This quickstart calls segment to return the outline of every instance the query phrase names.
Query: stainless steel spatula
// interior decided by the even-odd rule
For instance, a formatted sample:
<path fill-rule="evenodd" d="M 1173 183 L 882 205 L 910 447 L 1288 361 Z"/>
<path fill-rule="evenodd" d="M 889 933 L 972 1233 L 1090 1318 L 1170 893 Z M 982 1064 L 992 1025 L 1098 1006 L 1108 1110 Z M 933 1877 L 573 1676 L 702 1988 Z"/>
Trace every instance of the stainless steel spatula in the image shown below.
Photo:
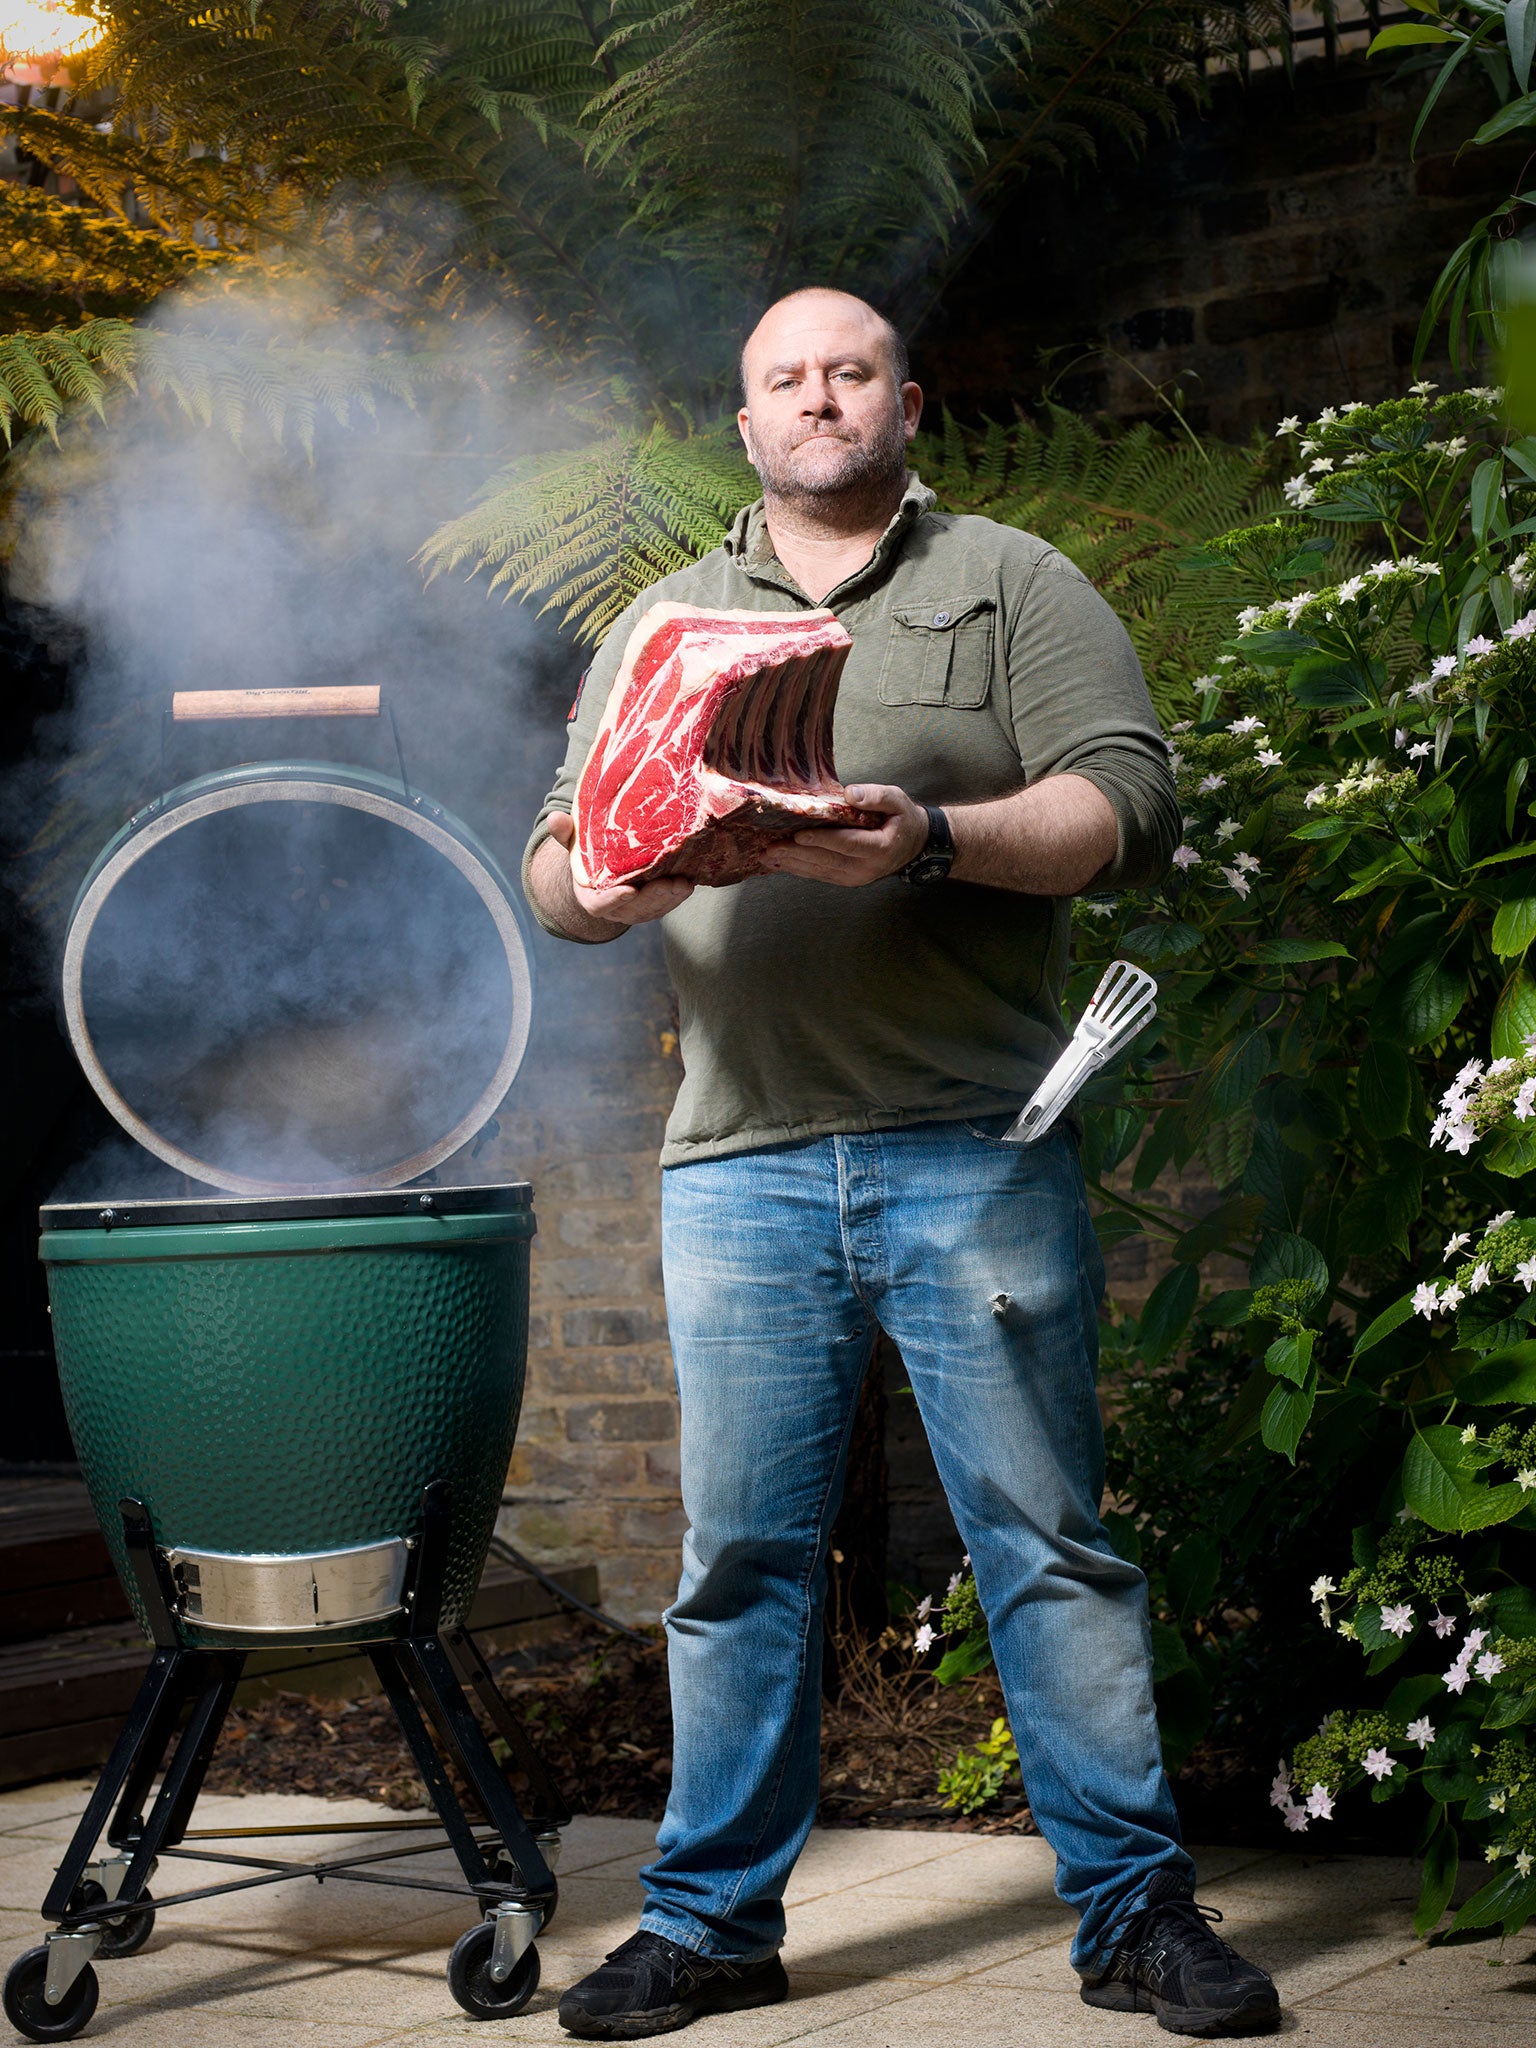
<path fill-rule="evenodd" d="M 1069 1042 L 1004 1137 L 1007 1142 L 1030 1144 L 1046 1134 L 1091 1074 L 1104 1065 L 1154 1018 L 1157 984 L 1151 976 L 1131 963 L 1118 960 L 1107 969 Z"/>

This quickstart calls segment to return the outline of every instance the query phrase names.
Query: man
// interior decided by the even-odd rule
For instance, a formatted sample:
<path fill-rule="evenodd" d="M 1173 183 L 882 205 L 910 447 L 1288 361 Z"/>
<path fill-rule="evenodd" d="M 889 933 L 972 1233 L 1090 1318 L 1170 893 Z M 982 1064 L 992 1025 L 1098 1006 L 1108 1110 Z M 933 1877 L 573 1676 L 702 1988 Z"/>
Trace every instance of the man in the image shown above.
<path fill-rule="evenodd" d="M 784 1997 L 782 1892 L 813 1818 L 818 1790 L 820 1653 L 825 1565 L 854 1410 L 877 1324 L 898 1343 L 977 1579 L 1034 1817 L 1058 1856 L 1058 1891 L 1082 1916 L 1072 1957 L 1089 2004 L 1155 2012 L 1165 2028 L 1205 2035 L 1267 2028 L 1279 2014 L 1271 1980 L 1216 1939 L 1195 1904 L 1154 1720 L 1145 1582 L 1102 1531 L 1096 1319 L 1103 1278 L 1070 1130 L 1023 1149 L 1000 1137 L 1059 1050 L 1070 896 L 1086 888 L 1148 883 L 1165 868 L 1180 827 L 1166 751 L 1128 638 L 1084 577 L 1039 539 L 980 518 L 944 516 L 905 463 L 922 405 L 895 331 L 859 299 L 810 289 L 772 306 L 745 345 L 739 426 L 764 492 L 712 554 L 643 594 L 611 631 L 585 681 L 563 768 L 524 858 L 525 889 L 546 930 L 593 944 L 658 917 L 679 1001 L 685 1074 L 663 1150 L 663 1269 L 681 1408 L 682 1490 L 689 1519 L 679 1597 L 666 1616 L 675 1731 L 674 1778 L 638 1934 L 560 2001 L 561 2024 L 580 2035 L 625 2039 Z M 833 610 L 853 638 L 838 696 L 833 749 L 852 802 L 881 818 L 878 828 L 805 830 L 773 854 L 774 873 L 720 890 L 669 879 L 592 891 L 571 875 L 571 799 L 633 624 L 663 597 L 708 609 Z"/>

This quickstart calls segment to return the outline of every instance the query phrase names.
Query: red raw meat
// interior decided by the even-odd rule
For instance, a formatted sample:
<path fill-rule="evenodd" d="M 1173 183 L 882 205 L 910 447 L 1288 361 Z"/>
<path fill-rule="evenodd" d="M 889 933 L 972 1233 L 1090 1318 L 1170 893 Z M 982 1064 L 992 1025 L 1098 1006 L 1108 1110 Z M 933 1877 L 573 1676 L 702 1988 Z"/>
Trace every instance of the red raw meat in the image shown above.
<path fill-rule="evenodd" d="M 832 718 L 840 672 L 852 642 L 833 613 L 823 610 L 804 613 L 711 612 L 663 601 L 650 608 L 632 631 L 572 804 L 576 835 L 571 864 L 576 881 L 593 889 L 675 875 L 718 887 L 764 871 L 763 854 L 786 835 L 810 825 L 853 825 L 878 822 L 848 805 L 831 760 Z"/>

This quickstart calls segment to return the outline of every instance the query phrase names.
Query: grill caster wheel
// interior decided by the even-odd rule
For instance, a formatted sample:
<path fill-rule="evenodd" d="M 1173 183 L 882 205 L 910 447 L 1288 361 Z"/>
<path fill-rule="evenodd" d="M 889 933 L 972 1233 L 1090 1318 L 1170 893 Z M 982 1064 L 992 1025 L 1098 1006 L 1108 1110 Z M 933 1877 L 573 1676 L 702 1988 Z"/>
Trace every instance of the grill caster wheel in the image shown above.
<path fill-rule="evenodd" d="M 110 1925 L 96 1952 L 98 1957 L 106 1959 L 122 1959 L 136 1954 L 145 1946 L 154 1930 L 156 1915 L 151 1905 L 149 1910 Z M 107 1902 L 105 1890 L 97 1880 L 85 1879 L 76 1886 L 69 1903 L 70 1913 L 87 1912 Z M 149 1902 L 153 1895 L 147 1889 L 139 1894 L 141 1901 Z"/>
<path fill-rule="evenodd" d="M 46 2003 L 47 1947 L 39 1945 L 23 1954 L 11 1967 L 4 1982 L 3 2006 L 6 2017 L 19 2034 L 31 2041 L 44 2042 L 70 2040 L 85 2028 L 96 2010 L 100 1989 L 94 1970 L 88 1965 L 79 1973 L 58 2005 Z"/>
<path fill-rule="evenodd" d="M 510 2018 L 523 2010 L 539 1986 L 540 1964 L 537 1946 L 529 1945 L 504 1983 L 496 1984 L 489 1973 L 495 1935 L 492 1923 L 486 1920 L 463 1934 L 450 1954 L 446 1973 L 450 1990 L 460 2007 L 475 2020 L 496 2020 Z"/>
<path fill-rule="evenodd" d="M 551 1892 L 541 1905 L 540 1933 L 547 1931 L 555 1916 L 559 1900 L 559 1889 L 558 1880 L 553 1880 Z M 515 1864 L 504 1850 L 496 1855 L 493 1867 L 493 1874 L 515 1884 L 520 1884 L 521 1878 Z"/>

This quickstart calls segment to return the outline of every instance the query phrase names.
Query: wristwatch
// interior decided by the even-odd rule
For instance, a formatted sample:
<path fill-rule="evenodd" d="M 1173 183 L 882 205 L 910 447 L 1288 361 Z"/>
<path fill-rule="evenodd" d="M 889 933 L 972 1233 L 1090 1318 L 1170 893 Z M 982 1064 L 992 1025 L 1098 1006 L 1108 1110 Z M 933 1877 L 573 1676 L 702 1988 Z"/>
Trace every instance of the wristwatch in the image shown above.
<path fill-rule="evenodd" d="M 918 855 L 898 872 L 901 878 L 915 886 L 928 886 L 941 883 L 949 877 L 954 857 L 954 844 L 951 828 L 945 811 L 939 807 L 924 805 L 929 827 L 927 840 Z"/>

